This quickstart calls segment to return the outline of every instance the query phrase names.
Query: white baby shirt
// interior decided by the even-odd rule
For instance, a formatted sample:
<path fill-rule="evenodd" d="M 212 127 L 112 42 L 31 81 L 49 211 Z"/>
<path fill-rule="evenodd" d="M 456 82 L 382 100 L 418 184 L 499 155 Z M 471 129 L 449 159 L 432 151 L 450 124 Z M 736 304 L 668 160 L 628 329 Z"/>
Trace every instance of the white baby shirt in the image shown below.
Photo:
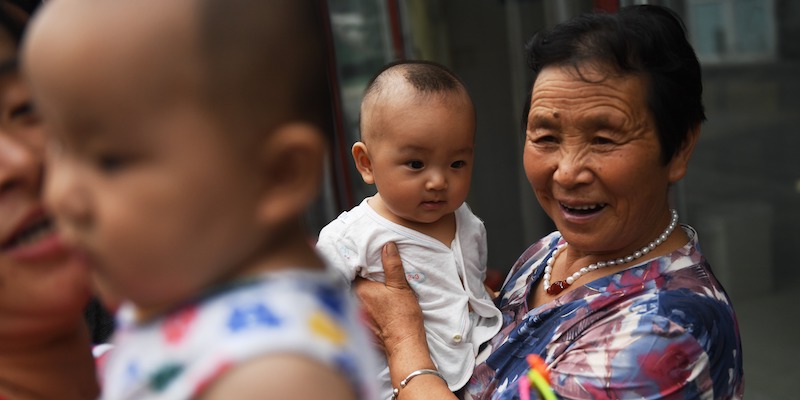
<path fill-rule="evenodd" d="M 381 259 L 381 246 L 391 241 L 397 244 L 408 281 L 418 297 L 423 314 L 429 349 L 438 369 L 446 379 L 451 390 L 455 391 L 464 386 L 472 374 L 479 346 L 493 337 L 499 330 L 502 322 L 500 313 L 486 291 L 483 283 L 486 273 L 487 250 L 485 229 L 482 221 L 474 215 L 465 203 L 455 212 L 457 229 L 455 238 L 449 247 L 429 236 L 392 222 L 381 216 L 370 207 L 366 199 L 353 209 L 343 213 L 320 231 L 317 248 L 330 264 L 342 273 L 347 282 L 352 282 L 357 275 L 376 281 L 384 281 Z M 389 398 L 392 389 L 385 358 L 384 368 L 379 376 L 381 398 Z"/>

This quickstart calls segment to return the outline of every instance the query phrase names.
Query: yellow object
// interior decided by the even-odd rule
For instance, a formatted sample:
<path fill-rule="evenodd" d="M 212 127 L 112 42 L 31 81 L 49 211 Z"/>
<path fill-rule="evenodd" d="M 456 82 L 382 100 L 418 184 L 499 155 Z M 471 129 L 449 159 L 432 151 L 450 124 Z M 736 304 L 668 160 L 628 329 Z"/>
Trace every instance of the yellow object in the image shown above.
<path fill-rule="evenodd" d="M 327 315 L 318 312 L 311 316 L 308 322 L 312 331 L 317 334 L 337 345 L 342 345 L 346 340 L 347 335 L 339 326 L 336 322 L 330 319 Z"/>

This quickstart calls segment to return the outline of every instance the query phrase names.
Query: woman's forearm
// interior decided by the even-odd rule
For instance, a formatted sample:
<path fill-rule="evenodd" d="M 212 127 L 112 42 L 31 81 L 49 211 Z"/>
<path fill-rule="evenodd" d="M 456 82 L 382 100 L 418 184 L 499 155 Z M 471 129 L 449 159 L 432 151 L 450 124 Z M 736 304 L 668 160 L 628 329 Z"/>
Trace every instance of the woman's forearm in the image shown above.
<path fill-rule="evenodd" d="M 433 374 L 425 374 L 417 375 L 408 380 L 405 387 L 401 387 L 400 383 L 415 371 L 428 369 L 435 370 L 436 368 L 430 356 L 424 330 L 420 330 L 417 334 L 408 336 L 403 340 L 386 347 L 386 353 L 393 387 L 398 389 L 398 400 L 433 399 L 456 399 L 455 395 L 451 392 L 444 380 Z"/>

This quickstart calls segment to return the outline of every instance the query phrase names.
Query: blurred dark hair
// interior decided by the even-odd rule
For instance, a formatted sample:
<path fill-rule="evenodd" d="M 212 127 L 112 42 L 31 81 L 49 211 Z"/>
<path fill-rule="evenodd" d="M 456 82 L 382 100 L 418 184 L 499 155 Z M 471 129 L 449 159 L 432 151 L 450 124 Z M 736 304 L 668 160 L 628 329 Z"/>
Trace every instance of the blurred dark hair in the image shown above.
<path fill-rule="evenodd" d="M 667 8 L 650 5 L 641 5 L 621 8 L 617 14 L 596 13 L 583 15 L 536 34 L 528 44 L 528 63 L 534 74 L 534 82 L 539 73 L 548 66 L 572 66 L 580 76 L 580 67 L 592 64 L 612 67 L 623 75 L 629 74 L 643 76 L 648 87 L 647 105 L 654 118 L 661 147 L 661 158 L 664 163 L 669 162 L 686 140 L 689 131 L 706 119 L 702 102 L 702 89 L 701 70 L 696 54 L 687 40 L 683 23 L 675 13 Z"/>
<path fill-rule="evenodd" d="M 16 45 L 18 45 L 21 39 L 29 18 L 41 3 L 39 0 L 0 0 L 0 26 L 10 34 Z"/>
<path fill-rule="evenodd" d="M 381 90 L 381 78 L 388 71 L 396 72 L 403 75 L 406 81 L 412 85 L 417 91 L 424 92 L 454 92 L 460 90 L 466 90 L 463 81 L 451 70 L 445 66 L 435 62 L 423 60 L 403 60 L 389 63 L 380 69 L 370 80 L 365 90 L 364 97 L 373 92 Z"/>

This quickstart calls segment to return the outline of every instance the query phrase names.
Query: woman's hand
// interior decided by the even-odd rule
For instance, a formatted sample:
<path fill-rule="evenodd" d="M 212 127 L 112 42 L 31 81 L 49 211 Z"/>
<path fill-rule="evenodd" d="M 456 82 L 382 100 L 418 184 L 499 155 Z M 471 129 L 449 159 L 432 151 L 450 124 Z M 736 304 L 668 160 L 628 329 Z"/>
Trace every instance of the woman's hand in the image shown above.
<path fill-rule="evenodd" d="M 355 291 L 361 301 L 366 319 L 371 322 L 370 327 L 383 348 L 387 358 L 393 387 L 397 388 L 400 382 L 413 371 L 421 369 L 436 369 L 429 352 L 423 322 L 423 316 L 416 296 L 406 279 L 404 270 L 396 245 L 390 242 L 383 246 L 382 260 L 385 276 L 385 283 L 369 281 L 364 279 L 358 279 L 354 284 Z M 424 399 L 456 399 L 443 380 L 433 375 L 420 375 L 411 380 L 406 388 L 401 389 L 401 399 L 409 400 Z"/>
<path fill-rule="evenodd" d="M 385 283 L 369 281 L 365 279 L 357 279 L 354 285 L 356 293 L 361 301 L 367 323 L 378 341 L 378 345 L 382 347 L 389 357 L 397 348 L 410 340 L 417 340 L 420 335 L 424 338 L 423 317 L 415 294 L 406 280 L 402 263 L 396 245 L 388 242 L 382 249 L 382 260 L 385 276 Z"/>

